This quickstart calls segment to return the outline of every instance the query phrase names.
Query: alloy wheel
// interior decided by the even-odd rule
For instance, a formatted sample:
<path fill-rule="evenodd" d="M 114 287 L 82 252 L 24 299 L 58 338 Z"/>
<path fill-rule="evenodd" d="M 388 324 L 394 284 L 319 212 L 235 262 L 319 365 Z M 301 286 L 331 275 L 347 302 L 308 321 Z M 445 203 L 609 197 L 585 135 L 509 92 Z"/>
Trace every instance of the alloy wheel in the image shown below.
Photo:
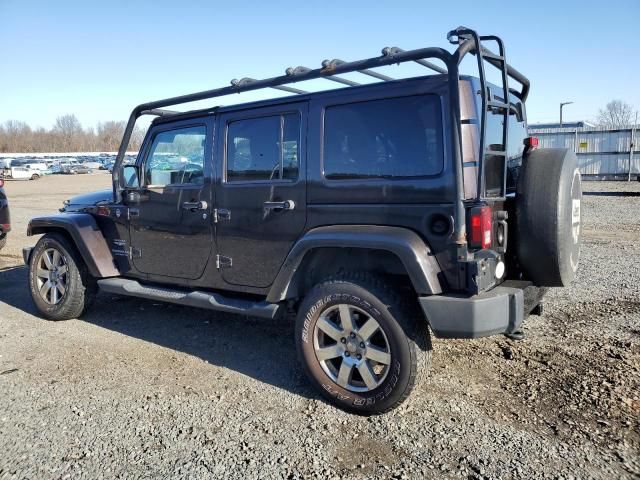
<path fill-rule="evenodd" d="M 377 320 L 360 308 L 347 304 L 330 305 L 321 313 L 314 329 L 314 347 L 316 358 L 324 371 L 338 386 L 354 392 L 368 392 L 380 386 L 387 376 L 391 362 L 391 353 L 388 339 Z"/>
<path fill-rule="evenodd" d="M 43 251 L 36 265 L 36 283 L 39 294 L 46 303 L 53 305 L 60 303 L 66 293 L 68 285 L 68 267 L 67 262 L 63 254 L 56 249 L 51 248 Z"/>

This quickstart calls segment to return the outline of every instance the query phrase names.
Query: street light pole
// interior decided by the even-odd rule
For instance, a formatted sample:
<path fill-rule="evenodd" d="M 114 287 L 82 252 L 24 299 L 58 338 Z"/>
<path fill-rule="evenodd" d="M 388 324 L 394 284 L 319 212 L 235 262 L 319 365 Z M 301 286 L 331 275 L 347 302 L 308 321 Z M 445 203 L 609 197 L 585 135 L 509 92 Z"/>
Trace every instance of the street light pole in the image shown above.
<path fill-rule="evenodd" d="M 560 128 L 562 128 L 563 124 L 563 108 L 566 104 L 567 105 L 574 103 L 575 102 L 569 101 L 571 102 L 561 102 L 560 105 Z"/>

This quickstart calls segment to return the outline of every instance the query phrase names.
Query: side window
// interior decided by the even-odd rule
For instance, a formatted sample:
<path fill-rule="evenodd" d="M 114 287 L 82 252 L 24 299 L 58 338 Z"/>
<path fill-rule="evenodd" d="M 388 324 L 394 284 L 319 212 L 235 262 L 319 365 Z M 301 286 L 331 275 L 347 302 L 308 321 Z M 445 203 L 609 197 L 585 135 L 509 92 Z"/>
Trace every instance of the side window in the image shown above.
<path fill-rule="evenodd" d="M 228 124 L 227 139 L 226 178 L 228 182 L 246 181 L 294 180 L 298 177 L 300 149 L 300 115 L 296 113 L 233 121 Z"/>
<path fill-rule="evenodd" d="M 173 184 L 202 184 L 204 179 L 204 153 L 206 134 L 206 126 L 191 127 L 162 132 L 156 135 L 145 163 L 144 172 L 145 184 L 149 186 L 163 186 Z"/>
<path fill-rule="evenodd" d="M 443 168 L 442 121 L 439 97 L 432 95 L 423 95 L 379 100 L 330 107 L 325 110 L 324 150 L 323 157 L 324 176 L 329 179 L 374 178 L 401 178 L 426 176 L 438 174 Z"/>

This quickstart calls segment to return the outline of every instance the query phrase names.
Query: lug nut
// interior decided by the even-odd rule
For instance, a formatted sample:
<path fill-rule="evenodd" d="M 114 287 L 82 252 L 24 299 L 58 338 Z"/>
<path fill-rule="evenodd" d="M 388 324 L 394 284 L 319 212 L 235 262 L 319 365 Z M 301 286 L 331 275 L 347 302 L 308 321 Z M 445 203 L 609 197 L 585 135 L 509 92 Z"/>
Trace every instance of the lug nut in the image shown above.
<path fill-rule="evenodd" d="M 360 360 L 362 359 L 362 355 L 360 354 L 358 354 L 356 358 L 358 359 L 356 360 Z"/>
<path fill-rule="evenodd" d="M 365 348 L 365 343 L 363 342 L 360 343 L 360 348 Z"/>
<path fill-rule="evenodd" d="M 350 335 L 351 338 L 355 338 L 355 336 L 356 336 L 354 332 L 351 332 Z"/>
<path fill-rule="evenodd" d="M 346 338 L 342 337 L 340 340 L 342 344 L 346 343 Z"/>
<path fill-rule="evenodd" d="M 349 355 L 351 354 L 347 351 L 343 354 L 347 357 L 351 356 Z"/>

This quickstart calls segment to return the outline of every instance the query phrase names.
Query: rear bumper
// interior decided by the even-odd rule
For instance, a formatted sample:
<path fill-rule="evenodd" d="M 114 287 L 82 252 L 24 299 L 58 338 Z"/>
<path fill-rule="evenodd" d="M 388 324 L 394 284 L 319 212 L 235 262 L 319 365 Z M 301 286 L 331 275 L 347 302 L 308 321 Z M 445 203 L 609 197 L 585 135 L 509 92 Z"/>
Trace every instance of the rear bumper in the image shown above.
<path fill-rule="evenodd" d="M 509 333 L 519 330 L 525 317 L 541 300 L 544 290 L 532 286 L 530 282 L 518 281 L 508 281 L 487 292 L 469 297 L 457 295 L 439 295 L 420 297 L 420 303 L 432 330 L 436 336 L 446 338 L 476 338 L 498 334 Z"/>

